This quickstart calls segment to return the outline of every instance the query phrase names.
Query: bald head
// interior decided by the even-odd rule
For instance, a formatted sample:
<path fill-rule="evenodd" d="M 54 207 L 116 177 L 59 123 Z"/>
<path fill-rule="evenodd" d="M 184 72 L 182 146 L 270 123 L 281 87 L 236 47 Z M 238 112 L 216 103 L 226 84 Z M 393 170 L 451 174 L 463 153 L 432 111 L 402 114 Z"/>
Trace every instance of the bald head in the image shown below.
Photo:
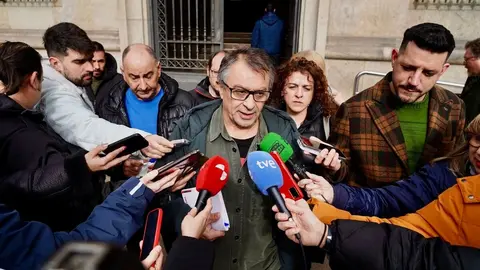
<path fill-rule="evenodd" d="M 161 74 L 161 69 L 160 64 L 156 59 L 152 48 L 143 44 L 132 44 L 125 49 L 122 55 L 122 70 L 124 79 L 127 83 L 132 91 L 134 92 L 138 99 L 145 100 L 149 100 L 155 97 L 158 93 L 160 89 L 159 79 Z"/>

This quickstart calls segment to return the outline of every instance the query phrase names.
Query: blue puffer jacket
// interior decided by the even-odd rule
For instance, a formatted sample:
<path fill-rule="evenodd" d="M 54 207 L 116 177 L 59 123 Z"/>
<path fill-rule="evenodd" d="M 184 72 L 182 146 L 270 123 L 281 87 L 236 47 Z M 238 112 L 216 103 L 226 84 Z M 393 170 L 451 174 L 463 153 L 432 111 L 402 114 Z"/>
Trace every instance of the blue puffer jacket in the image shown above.
<path fill-rule="evenodd" d="M 11 270 L 16 269 L 40 269 L 45 262 L 56 250 L 68 241 L 99 241 L 124 246 L 134 233 L 143 226 L 145 209 L 154 196 L 154 192 L 147 188 L 135 178 L 131 178 L 118 189 L 109 195 L 105 201 L 94 209 L 88 220 L 77 226 L 72 232 L 53 232 L 47 225 L 37 222 L 22 222 L 17 211 L 9 209 L 4 205 L 0 204 L 0 268 Z"/>
<path fill-rule="evenodd" d="M 448 162 L 441 161 L 432 165 L 428 164 L 406 179 L 398 181 L 391 185 L 380 188 L 363 188 L 353 187 L 343 184 L 338 184 L 334 186 L 334 198 L 332 205 L 340 209 L 346 210 L 355 215 L 386 217 L 396 217 L 415 212 L 437 198 L 439 194 L 456 184 L 457 177 L 448 167 Z"/>
<path fill-rule="evenodd" d="M 251 47 L 264 49 L 269 55 L 279 55 L 281 51 L 281 45 L 282 41 L 284 24 L 282 20 L 273 12 L 269 12 L 256 22 L 255 26 L 252 32 Z"/>

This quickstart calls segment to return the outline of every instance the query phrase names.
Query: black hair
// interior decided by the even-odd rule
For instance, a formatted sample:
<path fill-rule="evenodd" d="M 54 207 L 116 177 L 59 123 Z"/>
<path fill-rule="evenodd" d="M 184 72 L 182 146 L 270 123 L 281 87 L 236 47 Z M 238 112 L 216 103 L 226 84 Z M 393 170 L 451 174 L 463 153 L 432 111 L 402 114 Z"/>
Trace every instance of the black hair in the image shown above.
<path fill-rule="evenodd" d="M 105 52 L 105 50 L 102 44 L 96 41 L 92 41 L 94 48 L 95 53 L 96 51 L 100 51 Z"/>
<path fill-rule="evenodd" d="M 467 42 L 465 46 L 465 49 L 470 49 L 474 57 L 480 58 L 480 38 L 476 38 L 478 39 L 472 40 Z"/>
<path fill-rule="evenodd" d="M 429 51 L 433 53 L 442 53 L 447 52 L 447 59 L 451 54 L 455 47 L 455 41 L 453 36 L 450 31 L 443 26 L 439 24 L 431 23 L 423 23 L 414 26 L 406 30 L 400 47 L 400 51 L 404 51 L 409 42 L 413 42 L 421 49 Z"/>
<path fill-rule="evenodd" d="M 274 12 L 275 9 L 273 4 L 272 3 L 268 3 L 266 7 L 266 11 L 269 12 Z"/>
<path fill-rule="evenodd" d="M 49 57 L 54 56 L 67 56 L 67 50 L 70 49 L 84 55 L 88 56 L 92 56 L 95 49 L 93 43 L 88 36 L 86 32 L 75 24 L 66 22 L 62 22 L 47 29 L 43 37 L 43 43 Z"/>
<path fill-rule="evenodd" d="M 34 49 L 28 45 L 22 42 L 13 42 L 7 41 L 0 44 L 0 79 L 5 87 L 4 94 L 11 95 L 17 93 L 24 82 L 26 77 L 31 75 L 33 72 L 37 72 L 38 79 L 41 80 L 42 76 L 41 55 Z"/>

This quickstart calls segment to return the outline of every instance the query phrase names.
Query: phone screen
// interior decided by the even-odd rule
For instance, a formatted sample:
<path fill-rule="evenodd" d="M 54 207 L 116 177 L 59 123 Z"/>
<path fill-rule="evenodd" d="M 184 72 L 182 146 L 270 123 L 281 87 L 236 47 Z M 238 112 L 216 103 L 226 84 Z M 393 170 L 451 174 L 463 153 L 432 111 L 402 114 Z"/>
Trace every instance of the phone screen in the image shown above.
<path fill-rule="evenodd" d="M 148 215 L 145 228 L 143 240 L 143 244 L 141 252 L 140 260 L 143 260 L 150 254 L 151 250 L 159 243 L 155 243 L 155 239 L 157 234 L 160 233 L 157 229 L 158 222 L 162 222 L 160 221 L 162 220 L 159 221 L 159 211 L 153 211 L 148 214 Z"/>
<path fill-rule="evenodd" d="M 188 167 L 192 167 L 193 171 L 198 169 L 209 159 L 197 150 L 188 154 L 177 160 L 172 161 L 161 167 L 157 169 L 159 173 L 156 179 L 160 179 L 160 178 L 169 174 L 177 169 L 183 170 Z M 186 174 L 192 171 L 190 170 L 186 170 L 178 177 L 181 177 Z"/>

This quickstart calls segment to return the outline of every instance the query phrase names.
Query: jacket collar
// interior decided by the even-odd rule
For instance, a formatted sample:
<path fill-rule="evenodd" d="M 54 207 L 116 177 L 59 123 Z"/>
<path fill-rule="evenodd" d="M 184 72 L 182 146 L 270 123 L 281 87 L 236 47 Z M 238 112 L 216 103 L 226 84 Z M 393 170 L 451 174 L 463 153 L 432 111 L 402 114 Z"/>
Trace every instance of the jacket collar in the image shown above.
<path fill-rule="evenodd" d="M 194 89 L 197 94 L 209 99 L 212 100 L 219 99 L 215 97 L 214 97 L 210 94 L 209 89 L 210 84 L 208 76 L 202 80 L 196 87 L 195 89 Z"/>
<path fill-rule="evenodd" d="M 118 68 L 117 63 L 114 57 L 109 53 L 105 52 L 105 56 L 106 60 L 105 65 L 105 71 L 101 79 L 101 80 L 106 81 L 107 81 L 111 79 L 116 75 L 118 74 L 117 70 Z"/>
<path fill-rule="evenodd" d="M 402 162 L 403 167 L 407 171 L 408 165 L 407 161 L 408 157 L 404 137 L 399 125 L 399 121 L 395 109 L 399 104 L 399 100 L 392 92 L 390 88 L 390 84 L 392 77 L 392 72 L 389 72 L 383 79 L 373 86 L 372 100 L 366 100 L 366 106 L 369 111 L 374 122 L 380 132 L 385 138 L 387 142 Z M 453 101 L 449 99 L 444 89 L 436 85 L 430 90 L 429 101 L 427 133 L 421 160 L 423 162 L 428 162 L 435 156 L 438 149 L 438 143 L 442 138 L 448 126 L 448 121 Z"/>

